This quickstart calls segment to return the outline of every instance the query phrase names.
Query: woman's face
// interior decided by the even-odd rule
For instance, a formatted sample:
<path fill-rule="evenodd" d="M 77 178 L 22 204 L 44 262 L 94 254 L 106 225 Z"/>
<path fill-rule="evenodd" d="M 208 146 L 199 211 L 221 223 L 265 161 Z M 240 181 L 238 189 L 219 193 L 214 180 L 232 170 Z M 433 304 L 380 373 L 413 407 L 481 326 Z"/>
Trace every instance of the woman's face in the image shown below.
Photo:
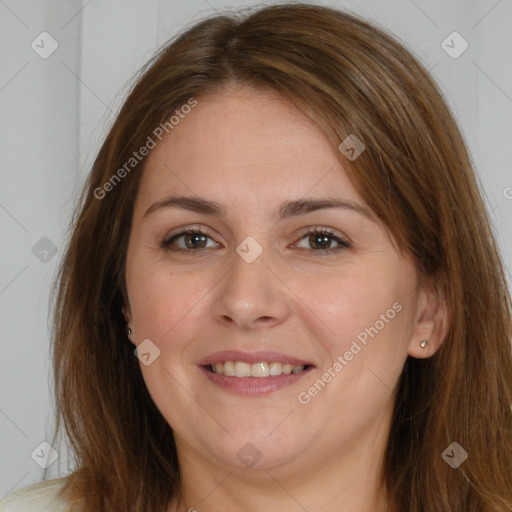
<path fill-rule="evenodd" d="M 319 127 L 291 104 L 276 95 L 243 87 L 201 98 L 149 154 L 136 201 L 127 258 L 128 319 L 141 361 L 141 370 L 152 399 L 174 431 L 180 460 L 206 461 L 236 471 L 276 470 L 325 468 L 345 457 L 379 459 L 387 438 L 397 380 L 408 354 L 417 357 L 432 355 L 435 343 L 422 350 L 418 342 L 431 336 L 433 327 L 425 293 L 421 294 L 413 262 L 398 255 L 386 230 L 373 216 L 348 179 L 337 148 L 333 148 Z"/>

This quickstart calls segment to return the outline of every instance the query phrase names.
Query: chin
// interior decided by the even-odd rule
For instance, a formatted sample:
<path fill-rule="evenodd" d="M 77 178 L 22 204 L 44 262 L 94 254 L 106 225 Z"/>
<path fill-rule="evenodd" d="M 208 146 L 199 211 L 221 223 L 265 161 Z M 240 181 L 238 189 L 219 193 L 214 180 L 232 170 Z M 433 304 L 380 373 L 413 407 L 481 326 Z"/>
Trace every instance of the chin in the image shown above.
<path fill-rule="evenodd" d="M 226 434 L 212 445 L 212 437 L 205 439 L 201 443 L 206 450 L 206 456 L 211 460 L 212 452 L 217 460 L 219 465 L 237 473 L 250 471 L 254 473 L 273 470 L 283 467 L 295 460 L 307 450 L 307 444 L 303 436 L 292 435 L 288 432 L 282 432 L 281 435 L 274 434 L 268 435 L 271 430 L 265 430 L 265 436 L 254 433 L 252 429 L 244 432 L 240 427 L 237 432 L 232 432 L 233 438 Z"/>

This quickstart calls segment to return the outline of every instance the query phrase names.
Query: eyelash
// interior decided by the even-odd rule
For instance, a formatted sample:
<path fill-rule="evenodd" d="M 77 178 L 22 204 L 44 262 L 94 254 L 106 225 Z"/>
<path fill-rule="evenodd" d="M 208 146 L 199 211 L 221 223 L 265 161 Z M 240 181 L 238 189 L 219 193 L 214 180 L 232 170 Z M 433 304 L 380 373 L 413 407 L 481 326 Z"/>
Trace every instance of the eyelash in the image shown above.
<path fill-rule="evenodd" d="M 329 228 L 315 228 L 302 234 L 299 239 L 299 242 L 308 236 L 315 235 L 322 235 L 327 236 L 339 244 L 337 247 L 326 249 L 311 249 L 311 252 L 321 255 L 333 254 L 341 250 L 347 249 L 352 246 L 349 242 L 338 237 Z M 171 244 L 177 239 L 188 234 L 196 234 L 205 236 L 211 239 L 211 237 L 204 231 L 200 228 L 193 227 L 184 229 L 180 232 L 165 239 L 161 242 L 161 248 L 168 251 L 184 253 L 192 253 L 211 248 L 187 249 L 171 247 Z"/>

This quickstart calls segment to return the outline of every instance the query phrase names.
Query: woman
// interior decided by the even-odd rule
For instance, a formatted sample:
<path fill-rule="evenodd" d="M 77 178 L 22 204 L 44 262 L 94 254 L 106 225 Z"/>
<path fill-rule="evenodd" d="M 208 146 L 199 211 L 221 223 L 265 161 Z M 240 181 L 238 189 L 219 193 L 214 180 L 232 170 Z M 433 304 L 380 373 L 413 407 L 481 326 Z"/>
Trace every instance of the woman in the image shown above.
<path fill-rule="evenodd" d="M 197 24 L 164 49 L 147 66 L 126 101 L 96 159 L 84 193 L 60 275 L 55 313 L 54 363 L 60 428 L 65 429 L 76 457 L 76 469 L 70 476 L 21 491 L 3 501 L 0 511 L 29 510 L 44 510 L 175 511 L 260 510 L 355 511 L 512 511 L 512 378 L 510 297 L 485 207 L 461 135 L 442 97 L 423 67 L 395 40 L 362 20 L 332 9 L 302 4 L 266 7 L 242 19 L 218 16 Z"/>

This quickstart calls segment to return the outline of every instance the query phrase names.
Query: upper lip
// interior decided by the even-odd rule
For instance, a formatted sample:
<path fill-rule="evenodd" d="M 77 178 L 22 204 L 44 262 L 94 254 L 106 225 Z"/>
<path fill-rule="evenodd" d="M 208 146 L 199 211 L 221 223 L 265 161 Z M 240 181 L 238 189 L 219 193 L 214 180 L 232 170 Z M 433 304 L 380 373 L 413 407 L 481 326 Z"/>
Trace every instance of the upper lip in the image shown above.
<path fill-rule="evenodd" d="M 228 361 L 237 361 L 250 363 L 269 362 L 278 362 L 283 364 L 287 364 L 309 366 L 315 366 L 311 362 L 293 357 L 285 354 L 271 351 L 244 352 L 236 350 L 227 350 L 212 354 L 201 360 L 198 364 L 204 366 L 211 365 Z"/>

